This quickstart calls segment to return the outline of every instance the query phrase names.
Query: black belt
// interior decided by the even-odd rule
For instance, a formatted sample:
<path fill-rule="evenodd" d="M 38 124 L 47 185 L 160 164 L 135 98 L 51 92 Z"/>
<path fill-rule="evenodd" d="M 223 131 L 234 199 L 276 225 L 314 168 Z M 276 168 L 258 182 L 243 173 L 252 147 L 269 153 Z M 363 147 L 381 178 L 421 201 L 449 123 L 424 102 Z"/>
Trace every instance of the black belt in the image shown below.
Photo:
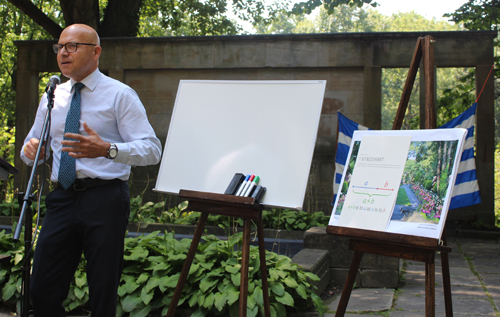
<path fill-rule="evenodd" d="M 67 189 L 72 189 L 75 191 L 82 191 L 90 188 L 107 185 L 121 181 L 123 181 L 119 179 L 115 179 L 107 180 L 96 178 L 95 179 L 89 178 L 85 178 L 81 179 L 76 179 L 75 182 Z M 62 187 L 63 186 L 59 184 L 59 186 L 61 186 Z"/>

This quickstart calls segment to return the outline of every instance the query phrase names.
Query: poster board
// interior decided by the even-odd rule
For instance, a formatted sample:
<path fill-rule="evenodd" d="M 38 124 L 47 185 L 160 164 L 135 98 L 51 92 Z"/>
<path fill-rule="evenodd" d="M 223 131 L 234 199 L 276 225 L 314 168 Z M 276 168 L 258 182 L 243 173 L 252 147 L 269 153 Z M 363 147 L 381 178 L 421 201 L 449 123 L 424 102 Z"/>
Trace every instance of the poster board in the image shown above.
<path fill-rule="evenodd" d="M 355 131 L 353 136 L 346 166 L 329 223 L 330 226 L 340 226 L 343 222 L 339 221 L 344 213 L 361 210 L 371 212 L 373 217 L 379 217 L 387 216 L 386 211 L 391 214 L 384 229 L 359 227 L 355 224 L 345 226 L 357 229 L 364 229 L 439 239 L 444 227 L 462 150 L 467 131 L 463 129 L 446 129 L 430 130 L 375 131 Z M 365 189 L 365 193 L 345 204 L 347 198 L 353 191 L 354 186 L 362 186 L 366 184 L 353 183 L 352 180 L 359 182 L 359 174 L 356 178 L 356 171 L 364 173 L 363 177 L 368 177 L 367 170 L 362 168 L 362 158 L 367 157 L 382 157 L 378 164 L 372 164 L 373 173 L 381 169 L 387 170 L 383 155 L 390 156 L 392 151 L 387 151 L 383 154 L 377 153 L 359 153 L 363 140 L 375 136 L 381 137 L 402 136 L 411 136 L 411 142 L 403 163 L 404 169 L 398 189 L 398 195 L 394 195 L 394 207 L 390 210 L 380 210 L 373 189 Z M 440 176 L 438 185 L 437 169 L 440 165 Z M 377 188 L 384 187 L 377 184 L 371 184 Z M 401 150 L 394 147 L 394 152 Z M 386 180 L 380 179 L 382 183 Z"/>
<path fill-rule="evenodd" d="M 260 202 L 265 206 L 302 209 L 314 149 L 325 90 L 326 82 L 321 80 L 307 81 L 225 81 L 184 80 L 180 81 L 155 190 L 161 192 L 176 194 L 182 189 L 223 194 L 235 173 L 254 174 L 260 177 L 260 184 L 268 189 Z"/>

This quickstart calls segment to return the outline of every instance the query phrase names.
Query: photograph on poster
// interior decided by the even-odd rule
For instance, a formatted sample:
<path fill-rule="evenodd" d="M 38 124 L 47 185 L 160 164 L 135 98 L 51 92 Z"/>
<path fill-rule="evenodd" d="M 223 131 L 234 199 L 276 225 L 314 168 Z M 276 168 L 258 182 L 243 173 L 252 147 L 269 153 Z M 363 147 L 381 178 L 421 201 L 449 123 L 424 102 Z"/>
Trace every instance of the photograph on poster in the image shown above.
<path fill-rule="evenodd" d="M 346 167 L 337 196 L 329 225 L 345 226 L 339 219 L 343 218 L 342 214 L 360 210 L 377 210 L 377 195 L 357 195 L 358 199 L 346 201 L 350 193 L 357 190 L 351 180 L 356 179 L 356 171 L 360 170 L 365 178 L 379 170 L 387 167 L 373 165 L 373 171 L 359 168 L 360 150 L 363 138 L 369 135 L 373 136 L 410 135 L 411 139 L 397 193 L 394 198 L 395 202 L 389 216 L 383 213 L 374 213 L 375 216 L 380 215 L 389 219 L 385 228 L 376 230 L 435 238 L 440 238 L 446 219 L 449 203 L 466 133 L 466 129 L 442 129 L 436 130 L 380 131 L 356 131 L 353 137 Z M 360 229 L 371 229 L 361 226 Z M 357 228 L 357 225 L 347 226 Z"/>

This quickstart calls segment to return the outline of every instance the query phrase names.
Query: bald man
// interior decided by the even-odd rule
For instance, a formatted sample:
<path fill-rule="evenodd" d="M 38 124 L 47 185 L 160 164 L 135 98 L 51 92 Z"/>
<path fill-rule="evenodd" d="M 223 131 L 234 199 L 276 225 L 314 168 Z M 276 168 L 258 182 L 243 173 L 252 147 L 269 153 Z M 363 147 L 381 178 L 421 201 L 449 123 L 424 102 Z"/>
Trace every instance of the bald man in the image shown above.
<path fill-rule="evenodd" d="M 64 29 L 54 50 L 62 74 L 71 79 L 55 89 L 49 146 L 42 146 L 41 157 L 48 158 L 51 154 L 47 149 L 52 149 L 52 166 L 51 180 L 59 185 L 46 196 L 46 213 L 35 251 L 31 283 L 31 296 L 35 317 L 51 317 L 66 316 L 62 302 L 67 298 L 70 284 L 83 252 L 87 262 L 87 275 L 92 316 L 108 317 L 116 316 L 117 293 L 123 262 L 124 237 L 130 209 L 128 181 L 131 166 L 141 166 L 157 164 L 161 156 L 161 144 L 149 122 L 144 108 L 136 93 L 128 86 L 101 73 L 98 68 L 101 51 L 99 36 L 91 27 L 76 23 Z M 21 159 L 31 166 L 40 143 L 39 139 L 47 109 L 47 96 L 41 98 L 34 124 L 26 138 L 21 153 Z"/>

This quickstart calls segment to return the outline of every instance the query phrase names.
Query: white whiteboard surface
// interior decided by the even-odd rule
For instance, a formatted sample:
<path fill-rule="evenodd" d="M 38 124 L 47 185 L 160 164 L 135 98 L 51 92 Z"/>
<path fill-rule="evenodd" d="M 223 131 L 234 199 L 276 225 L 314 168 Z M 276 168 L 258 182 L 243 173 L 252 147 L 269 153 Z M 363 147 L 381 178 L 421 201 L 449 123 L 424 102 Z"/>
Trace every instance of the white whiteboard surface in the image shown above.
<path fill-rule="evenodd" d="M 268 188 L 260 204 L 269 206 L 298 209 L 302 209 L 314 149 L 325 90 L 326 81 L 217 81 L 181 80 L 179 86 L 155 190 L 162 192 L 178 194 L 181 189 L 223 194 L 235 173 L 252 174 L 260 177 L 259 185 Z"/>

